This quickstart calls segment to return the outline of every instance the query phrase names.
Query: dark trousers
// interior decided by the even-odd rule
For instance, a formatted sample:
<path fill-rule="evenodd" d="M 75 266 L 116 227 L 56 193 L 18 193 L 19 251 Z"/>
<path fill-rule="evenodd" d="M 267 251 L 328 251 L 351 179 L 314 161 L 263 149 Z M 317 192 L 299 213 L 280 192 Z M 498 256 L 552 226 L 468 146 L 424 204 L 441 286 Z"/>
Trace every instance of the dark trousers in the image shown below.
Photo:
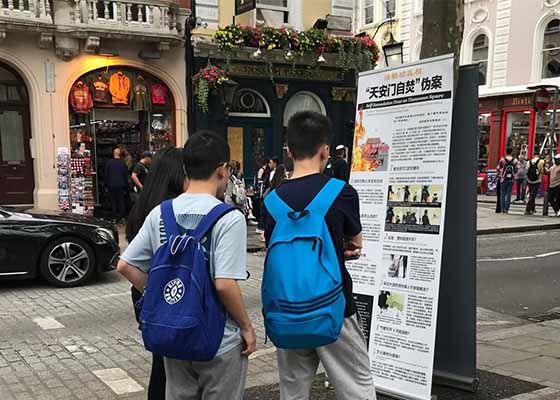
<path fill-rule="evenodd" d="M 124 189 L 120 189 L 110 188 L 109 191 L 110 198 L 112 211 L 114 218 L 126 218 L 126 192 Z"/>
<path fill-rule="evenodd" d="M 558 187 L 552 187 L 548 189 L 548 193 L 549 201 L 551 204 L 555 212 L 558 213 L 560 210 L 560 186 L 556 186 Z"/>
<path fill-rule="evenodd" d="M 516 200 L 521 201 L 525 201 L 525 200 L 527 185 L 526 179 L 516 179 L 516 188 L 517 193 Z"/>
<path fill-rule="evenodd" d="M 163 357 L 152 353 L 152 367 L 149 384 L 147 400 L 165 400 L 166 382 L 166 377 Z M 141 311 L 137 309 L 136 304 L 140 299 L 142 295 L 138 290 L 133 287 L 131 289 L 132 299 L 136 320 L 140 323 L 139 313 Z"/>
<path fill-rule="evenodd" d="M 527 203 L 526 210 L 526 212 L 535 212 L 536 208 L 535 204 L 537 195 L 541 184 L 540 182 L 536 183 L 528 183 L 529 193 L 529 199 Z"/>

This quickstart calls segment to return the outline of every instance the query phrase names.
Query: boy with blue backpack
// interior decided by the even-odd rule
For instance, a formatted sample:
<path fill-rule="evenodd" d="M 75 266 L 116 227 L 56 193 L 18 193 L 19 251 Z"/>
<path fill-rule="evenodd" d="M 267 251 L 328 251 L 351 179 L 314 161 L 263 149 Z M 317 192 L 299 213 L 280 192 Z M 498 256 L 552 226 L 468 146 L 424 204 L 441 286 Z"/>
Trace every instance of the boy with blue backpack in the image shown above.
<path fill-rule="evenodd" d="M 345 266 L 345 260 L 359 258 L 362 246 L 361 226 L 358 193 L 345 182 L 321 174 L 329 158 L 331 127 L 329 119 L 317 112 L 298 112 L 289 120 L 287 131 L 288 147 L 294 162 L 293 177 L 282 184 L 264 200 L 265 237 L 268 249 L 262 284 L 263 313 L 267 335 L 276 346 L 279 370 L 281 400 L 304 400 L 309 398 L 310 389 L 320 361 L 325 368 L 329 379 L 335 386 L 337 399 L 358 400 L 372 400 L 376 398 L 367 348 L 352 294 L 352 280 Z"/>
<path fill-rule="evenodd" d="M 145 347 L 152 352 L 164 356 L 166 375 L 166 400 L 242 400 L 245 385 L 249 355 L 255 351 L 255 333 L 246 311 L 237 281 L 246 279 L 246 223 L 242 212 L 217 200 L 224 194 L 229 178 L 230 149 L 225 140 L 213 132 L 203 131 L 192 135 L 183 149 L 184 165 L 189 181 L 187 191 L 175 199 L 163 203 L 149 214 L 139 232 L 121 257 L 118 269 L 144 296 L 139 302 L 141 326 Z"/>

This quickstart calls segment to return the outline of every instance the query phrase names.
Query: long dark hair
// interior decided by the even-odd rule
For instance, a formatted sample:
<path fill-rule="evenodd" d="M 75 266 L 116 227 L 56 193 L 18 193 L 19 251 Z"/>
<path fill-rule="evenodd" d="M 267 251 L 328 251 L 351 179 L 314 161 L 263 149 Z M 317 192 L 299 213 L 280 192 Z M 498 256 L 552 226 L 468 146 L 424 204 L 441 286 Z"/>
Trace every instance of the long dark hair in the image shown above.
<path fill-rule="evenodd" d="M 131 211 L 126 226 L 126 237 L 129 242 L 136 236 L 148 214 L 157 206 L 166 200 L 174 198 L 183 193 L 186 177 L 183 166 L 183 157 L 182 150 L 174 147 L 168 147 L 157 152 L 149 170 L 144 187 L 137 201 Z"/>
<path fill-rule="evenodd" d="M 279 165 L 276 169 L 273 177 L 270 183 L 270 187 L 271 189 L 275 189 L 279 187 L 281 183 L 285 180 L 286 170 L 284 166 L 283 165 Z"/>

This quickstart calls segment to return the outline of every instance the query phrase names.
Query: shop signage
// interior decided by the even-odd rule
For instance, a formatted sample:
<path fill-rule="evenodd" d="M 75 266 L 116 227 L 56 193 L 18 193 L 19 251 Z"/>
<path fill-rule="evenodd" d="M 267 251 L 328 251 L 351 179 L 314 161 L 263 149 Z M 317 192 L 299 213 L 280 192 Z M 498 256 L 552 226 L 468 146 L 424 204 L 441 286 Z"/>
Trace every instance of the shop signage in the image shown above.
<path fill-rule="evenodd" d="M 235 16 L 240 15 L 250 11 L 256 8 L 256 0 L 235 0 Z"/>
<path fill-rule="evenodd" d="M 362 258 L 347 265 L 354 282 L 355 297 L 367 340 L 377 391 L 402 399 L 429 400 L 431 395 L 434 356 L 448 176 L 453 99 L 453 55 L 424 60 L 390 70 L 363 73 L 359 76 L 356 120 L 352 163 L 351 184 L 359 191 L 364 243 Z"/>
<path fill-rule="evenodd" d="M 294 68 L 290 66 L 272 65 L 272 76 L 275 78 L 281 78 L 291 80 L 303 80 L 326 81 L 344 81 L 344 73 L 340 71 L 327 69 Z M 229 74 L 232 76 L 241 76 L 265 78 L 270 79 L 270 74 L 269 67 L 263 64 L 248 64 L 234 63 L 229 66 Z M 225 68 L 228 67 L 224 64 L 219 65 Z"/>
<path fill-rule="evenodd" d="M 540 111 L 547 110 L 551 101 L 551 97 L 549 92 L 548 90 L 544 88 L 540 88 L 535 92 L 534 99 L 534 107 L 536 111 Z"/>
<path fill-rule="evenodd" d="M 530 106 L 533 104 L 533 100 L 532 95 L 528 94 L 530 95 L 525 95 L 512 97 L 508 97 L 504 99 L 504 107 L 525 106 Z"/>

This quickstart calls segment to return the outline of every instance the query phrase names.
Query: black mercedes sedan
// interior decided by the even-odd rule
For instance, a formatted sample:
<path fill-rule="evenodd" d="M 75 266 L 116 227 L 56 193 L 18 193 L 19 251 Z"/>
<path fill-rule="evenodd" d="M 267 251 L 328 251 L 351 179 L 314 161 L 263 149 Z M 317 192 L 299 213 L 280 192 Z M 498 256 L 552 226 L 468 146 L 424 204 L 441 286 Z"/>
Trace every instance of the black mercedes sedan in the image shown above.
<path fill-rule="evenodd" d="M 6 207 L 0 207 L 0 279 L 31 279 L 41 275 L 50 284 L 60 287 L 71 287 L 83 284 L 96 273 L 114 270 L 119 256 L 118 232 L 113 225 L 102 220 L 73 214 L 53 211 L 19 211 Z"/>

